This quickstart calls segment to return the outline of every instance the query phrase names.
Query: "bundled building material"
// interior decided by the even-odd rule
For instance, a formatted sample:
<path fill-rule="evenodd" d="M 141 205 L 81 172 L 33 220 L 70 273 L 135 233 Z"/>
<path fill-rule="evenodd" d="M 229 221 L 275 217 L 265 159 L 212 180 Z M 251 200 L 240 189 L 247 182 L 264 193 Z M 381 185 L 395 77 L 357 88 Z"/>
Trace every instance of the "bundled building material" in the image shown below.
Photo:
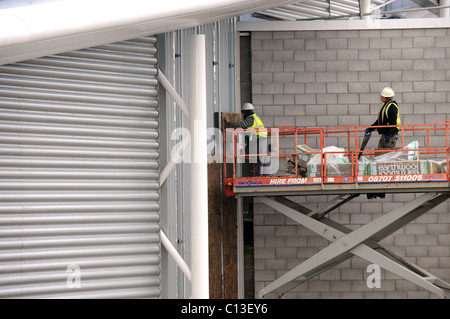
<path fill-rule="evenodd" d="M 405 146 L 404 151 L 389 151 L 389 152 L 385 150 L 382 154 L 378 152 L 375 153 L 374 161 L 376 162 L 397 161 L 410 161 L 419 160 L 419 153 L 418 149 L 419 145 L 418 141 L 414 141 Z M 376 155 L 379 154 L 381 155 Z"/>
<path fill-rule="evenodd" d="M 440 167 L 438 162 L 434 160 L 427 160 L 429 167 L 429 173 L 427 174 L 432 174 L 441 173 L 441 167 Z"/>
<path fill-rule="evenodd" d="M 447 160 L 437 161 L 439 168 L 439 172 L 442 173 L 447 173 Z"/>
<path fill-rule="evenodd" d="M 369 175 L 368 173 L 370 166 L 371 162 L 370 161 L 367 157 L 362 156 L 359 160 L 358 163 L 358 171 L 357 169 L 358 175 Z"/>
<path fill-rule="evenodd" d="M 358 167 L 360 168 L 358 172 L 359 175 L 394 175 L 427 174 L 435 174 L 440 172 L 438 162 L 430 160 L 420 160 L 416 161 L 401 161 L 379 162 L 367 162 Z"/>
<path fill-rule="evenodd" d="M 373 161 L 363 156 L 358 160 L 358 175 L 362 176 L 379 175 L 406 175 L 429 174 L 437 174 L 446 169 L 446 161 L 440 162 L 429 160 L 418 160 L 418 142 L 414 141 L 407 145 L 403 151 L 388 152 L 382 155 L 375 157 Z M 298 161 L 299 167 L 304 168 L 299 173 L 304 176 L 309 177 L 322 177 L 322 164 L 326 163 L 326 176 L 331 177 L 343 177 L 352 176 L 352 164 L 349 160 L 344 149 L 332 146 L 323 148 L 322 153 L 324 156 L 323 161 L 321 154 L 313 154 L 318 152 L 306 145 L 298 145 L 297 148 Z"/>
<path fill-rule="evenodd" d="M 352 165 L 347 156 L 344 149 L 333 146 L 328 147 L 324 147 L 322 151 L 324 155 L 324 163 L 326 163 L 326 175 L 331 177 L 344 176 L 352 176 Z M 320 154 L 316 154 L 315 156 L 311 157 L 307 164 L 307 177 L 321 177 L 322 165 L 321 158 Z"/>

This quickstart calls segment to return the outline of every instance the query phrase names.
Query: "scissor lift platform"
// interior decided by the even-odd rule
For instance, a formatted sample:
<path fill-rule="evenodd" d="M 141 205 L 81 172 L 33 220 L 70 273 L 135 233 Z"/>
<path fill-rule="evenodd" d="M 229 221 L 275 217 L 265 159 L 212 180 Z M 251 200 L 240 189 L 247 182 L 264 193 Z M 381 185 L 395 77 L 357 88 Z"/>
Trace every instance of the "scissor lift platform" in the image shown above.
<path fill-rule="evenodd" d="M 359 126 L 345 128 L 325 128 L 303 130 L 294 128 L 279 128 L 267 130 L 272 147 L 277 151 L 261 155 L 279 159 L 295 156 L 295 173 L 288 175 L 273 174 L 269 176 L 247 177 L 237 176 L 239 158 L 251 159 L 252 154 L 238 154 L 239 134 L 255 134 L 255 131 L 228 131 L 224 138 L 224 183 L 228 195 L 238 197 L 258 197 L 260 201 L 328 240 L 331 244 L 320 251 L 261 290 L 258 294 L 260 298 L 275 292 L 280 298 L 286 292 L 332 267 L 354 256 L 358 256 L 387 270 L 443 298 L 450 289 L 450 284 L 440 279 L 417 266 L 410 263 L 381 246 L 378 242 L 438 205 L 450 198 L 450 187 L 448 171 L 401 175 L 363 175 L 358 170 L 358 154 L 374 156 L 381 150 L 366 151 L 358 149 L 357 135 L 365 131 Z M 305 143 L 313 136 L 318 136 L 320 140 L 320 150 L 324 149 L 328 134 L 347 135 L 349 150 L 345 153 L 351 160 L 351 172 L 345 176 L 327 176 L 326 152 L 320 151 L 310 153 L 320 156 L 322 169 L 319 176 L 311 177 L 300 176 L 298 168 L 298 156 L 297 151 L 280 153 L 280 136 L 289 136 L 295 147 L 300 139 Z M 327 218 L 327 214 L 355 198 L 365 194 L 374 194 L 381 195 L 391 193 L 418 193 L 417 198 L 355 230 L 350 229 Z M 401 126 L 401 147 L 391 152 L 405 152 L 405 137 L 412 139 L 419 136 L 425 145 L 415 150 L 419 156 L 429 157 L 440 156 L 444 163 L 448 165 L 449 143 L 449 122 L 443 123 L 411 127 Z M 313 195 L 330 195 L 331 199 L 312 210 L 290 200 L 288 196 L 310 196 Z M 439 141 L 443 146 L 433 146 L 433 141 Z"/>
<path fill-rule="evenodd" d="M 384 193 L 414 193 L 437 192 L 450 192 L 450 183 L 447 181 L 440 181 L 436 182 L 420 182 L 398 183 L 393 182 L 389 183 L 346 184 L 328 184 L 306 185 L 296 185 L 292 186 L 288 185 L 274 186 L 234 186 L 232 190 L 236 198 L 243 197 L 278 196 L 293 196 L 324 195 L 357 194 Z"/>

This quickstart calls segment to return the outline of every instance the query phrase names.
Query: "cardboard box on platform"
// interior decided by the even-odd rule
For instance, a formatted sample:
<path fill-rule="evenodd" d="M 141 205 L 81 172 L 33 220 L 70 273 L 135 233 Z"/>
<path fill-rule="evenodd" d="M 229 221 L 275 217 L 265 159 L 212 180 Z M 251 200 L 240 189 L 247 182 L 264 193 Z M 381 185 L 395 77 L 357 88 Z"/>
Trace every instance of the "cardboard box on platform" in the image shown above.
<path fill-rule="evenodd" d="M 306 167 L 307 163 L 315 154 L 310 154 L 313 152 L 318 152 L 306 145 L 297 145 L 298 165 L 304 167 Z"/>

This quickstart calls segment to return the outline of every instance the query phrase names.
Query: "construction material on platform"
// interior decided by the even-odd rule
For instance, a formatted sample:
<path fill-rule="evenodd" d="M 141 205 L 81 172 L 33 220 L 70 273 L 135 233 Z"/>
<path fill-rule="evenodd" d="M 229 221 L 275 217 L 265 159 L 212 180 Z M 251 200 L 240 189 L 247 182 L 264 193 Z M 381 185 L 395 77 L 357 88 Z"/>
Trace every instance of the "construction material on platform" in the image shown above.
<path fill-rule="evenodd" d="M 350 162 L 347 156 L 346 157 L 345 149 L 334 146 L 331 146 L 323 148 L 323 151 L 326 163 L 330 165 L 339 164 L 349 164 Z"/>
<path fill-rule="evenodd" d="M 289 174 L 295 174 L 296 170 L 295 163 L 295 155 L 291 155 L 291 156 L 287 161 L 285 167 L 285 172 Z M 305 175 L 307 171 L 305 162 L 302 162 L 302 165 L 299 164 L 297 165 L 298 169 L 298 176 L 306 177 L 306 175 Z"/>
<path fill-rule="evenodd" d="M 419 160 L 419 153 L 418 149 L 419 147 L 419 143 L 418 141 L 414 141 L 405 146 L 405 147 L 403 151 L 392 151 L 384 150 L 383 154 L 376 152 L 375 155 L 374 160 L 375 162 L 398 161 L 404 161 Z M 377 155 L 377 154 L 381 154 L 382 155 Z"/>
<path fill-rule="evenodd" d="M 387 150 L 380 155 L 373 157 L 373 160 L 365 156 L 361 156 L 358 161 L 357 175 L 362 176 L 387 175 L 435 174 L 447 171 L 447 161 L 440 162 L 431 160 L 419 160 L 419 154 L 418 149 L 419 145 L 418 141 L 412 141 L 402 150 L 397 151 Z M 321 154 L 317 154 L 318 151 L 306 145 L 297 145 L 299 175 L 309 177 L 323 177 L 322 165 L 326 162 L 326 171 L 325 175 L 329 177 L 340 177 L 352 176 L 352 164 L 347 156 L 345 149 L 334 146 L 330 146 L 323 148 Z M 295 172 L 295 158 L 291 158 L 291 169 Z M 382 152 L 375 152 L 376 155 Z M 322 154 L 324 155 L 322 160 Z"/>
<path fill-rule="evenodd" d="M 347 157 L 344 149 L 334 146 L 329 146 L 322 149 L 322 153 L 324 156 L 323 163 L 326 163 L 326 175 L 331 177 L 344 176 L 352 176 L 352 165 Z M 316 154 L 310 158 L 306 165 L 307 170 L 306 177 L 318 177 L 322 176 L 322 159 L 321 154 Z"/>
<path fill-rule="evenodd" d="M 359 171 L 359 175 L 394 175 L 427 174 L 435 174 L 439 172 L 439 166 L 437 162 L 429 160 L 420 160 L 418 161 L 401 161 L 379 162 L 370 162 L 365 165 L 365 170 Z"/>
<path fill-rule="evenodd" d="M 324 158 L 327 164 L 345 164 L 350 163 L 348 159 L 345 155 L 345 149 L 334 146 L 327 146 L 329 147 L 324 147 L 322 150 L 322 154 L 325 154 Z M 321 154 L 313 154 L 313 155 L 306 164 L 313 164 L 311 163 L 317 164 L 321 163 Z"/>
<path fill-rule="evenodd" d="M 350 163 L 346 163 L 344 164 L 327 164 L 326 167 L 326 176 L 332 177 L 345 176 L 352 176 L 352 164 Z M 322 165 L 320 164 L 310 163 L 312 164 L 307 164 L 307 170 L 306 177 L 321 177 L 322 175 Z"/>
<path fill-rule="evenodd" d="M 441 164 L 436 161 L 430 160 L 421 160 L 419 161 L 402 161 L 380 162 L 363 161 L 358 163 L 358 175 L 363 176 L 386 175 L 403 175 L 426 174 L 431 174 L 446 173 L 446 163 Z M 347 176 L 352 176 L 352 163 L 346 164 L 328 164 L 326 170 L 326 176 L 330 177 Z M 306 177 L 322 177 L 322 168 L 321 164 L 313 164 L 307 164 L 307 168 Z M 441 171 L 444 166 L 445 171 Z"/>
<path fill-rule="evenodd" d="M 447 161 L 445 160 L 441 161 L 438 162 L 440 172 L 443 173 L 447 173 Z"/>
<path fill-rule="evenodd" d="M 369 166 L 371 162 L 370 161 L 367 157 L 363 156 L 358 160 L 358 171 L 357 169 L 358 175 L 367 175 L 367 173 Z"/>
<path fill-rule="evenodd" d="M 298 161 L 298 165 L 305 168 L 308 162 L 312 157 L 316 155 L 317 154 L 313 154 L 314 152 L 318 152 L 317 150 L 313 149 L 306 145 L 297 145 L 297 151 Z"/>
<path fill-rule="evenodd" d="M 400 152 L 401 148 L 399 147 L 395 147 L 397 148 L 389 149 L 383 149 L 375 148 L 375 157 L 376 157 L 387 154 L 387 153 L 391 153 L 393 150 L 397 150 L 397 152 Z"/>

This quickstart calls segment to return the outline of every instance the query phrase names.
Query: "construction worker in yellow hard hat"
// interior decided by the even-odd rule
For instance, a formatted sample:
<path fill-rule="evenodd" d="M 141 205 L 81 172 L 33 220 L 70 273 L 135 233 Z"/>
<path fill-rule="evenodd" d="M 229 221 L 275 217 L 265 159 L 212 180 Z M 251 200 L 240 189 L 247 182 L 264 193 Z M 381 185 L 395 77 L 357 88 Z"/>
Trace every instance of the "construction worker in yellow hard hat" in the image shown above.
<path fill-rule="evenodd" d="M 224 117 L 225 124 L 230 127 L 248 129 L 256 129 L 250 133 L 249 139 L 250 143 L 248 143 L 257 147 L 254 151 L 249 153 L 263 154 L 267 154 L 267 136 L 268 134 L 261 119 L 254 111 L 254 106 L 250 103 L 244 103 L 241 109 L 241 112 L 243 116 L 243 120 L 238 122 L 230 122 L 229 117 Z M 264 174 L 261 170 L 262 166 L 267 166 L 267 156 L 259 156 L 258 154 L 254 171 L 254 176 L 261 176 Z M 251 160 L 255 158 L 250 158 Z"/>
<path fill-rule="evenodd" d="M 398 134 L 400 127 L 400 115 L 398 103 L 394 99 L 395 94 L 392 88 L 386 86 L 381 92 L 381 96 L 380 98 L 383 103 L 382 107 L 380 109 L 377 120 L 371 126 L 393 126 L 391 127 L 382 127 L 374 128 L 370 127 L 366 129 L 365 136 L 370 136 L 373 130 L 377 130 L 380 135 L 380 138 L 378 146 L 379 149 L 387 149 L 394 148 L 398 139 Z"/>

